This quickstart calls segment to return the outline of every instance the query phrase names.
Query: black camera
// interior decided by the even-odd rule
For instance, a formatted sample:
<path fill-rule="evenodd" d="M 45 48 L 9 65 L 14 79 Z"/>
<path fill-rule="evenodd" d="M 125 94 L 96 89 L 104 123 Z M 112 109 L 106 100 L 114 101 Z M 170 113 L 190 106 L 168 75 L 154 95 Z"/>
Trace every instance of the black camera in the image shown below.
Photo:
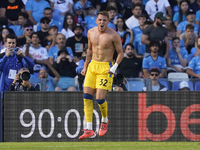
<path fill-rule="evenodd" d="M 113 80 L 113 84 L 115 84 L 119 87 L 123 88 L 124 91 L 127 91 L 127 89 L 124 84 L 123 81 L 124 81 L 124 77 L 123 74 L 117 74 L 114 78 Z"/>
<path fill-rule="evenodd" d="M 19 78 L 23 81 L 28 81 L 30 78 L 30 73 L 28 72 L 23 72 L 23 73 L 19 75 Z"/>

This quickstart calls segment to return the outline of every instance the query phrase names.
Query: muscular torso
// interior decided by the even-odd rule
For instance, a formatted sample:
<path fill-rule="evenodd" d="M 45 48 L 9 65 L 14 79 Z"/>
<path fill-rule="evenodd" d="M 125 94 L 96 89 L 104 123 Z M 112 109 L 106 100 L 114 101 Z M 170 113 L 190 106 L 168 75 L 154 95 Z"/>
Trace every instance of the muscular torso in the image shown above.
<path fill-rule="evenodd" d="M 115 49 L 113 42 L 114 35 L 115 35 L 114 31 L 111 31 L 113 30 L 109 28 L 106 33 L 99 33 L 97 29 L 97 27 L 96 27 L 90 30 L 90 39 L 92 51 L 92 60 L 103 62 L 112 62 L 113 60 L 113 56 Z"/>

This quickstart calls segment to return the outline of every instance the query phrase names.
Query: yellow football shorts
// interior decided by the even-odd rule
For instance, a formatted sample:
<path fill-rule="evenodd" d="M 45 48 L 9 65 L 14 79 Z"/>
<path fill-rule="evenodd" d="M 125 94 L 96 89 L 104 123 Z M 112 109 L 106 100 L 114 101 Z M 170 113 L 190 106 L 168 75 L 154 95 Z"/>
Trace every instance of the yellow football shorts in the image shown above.
<path fill-rule="evenodd" d="M 95 89 L 102 89 L 110 91 L 112 87 L 113 80 L 114 74 L 111 75 L 107 73 L 109 69 L 113 66 L 113 63 L 111 62 L 99 62 L 92 60 L 89 64 L 87 70 L 87 72 L 85 78 L 84 87 L 89 87 Z"/>

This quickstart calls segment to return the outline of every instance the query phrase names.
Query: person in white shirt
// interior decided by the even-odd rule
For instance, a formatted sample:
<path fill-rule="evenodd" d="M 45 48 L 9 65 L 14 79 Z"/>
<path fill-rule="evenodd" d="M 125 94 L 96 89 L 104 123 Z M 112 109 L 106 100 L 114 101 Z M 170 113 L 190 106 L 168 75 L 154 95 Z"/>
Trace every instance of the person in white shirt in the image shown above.
<path fill-rule="evenodd" d="M 47 50 L 45 47 L 41 47 L 39 43 L 40 41 L 39 36 L 37 32 L 33 32 L 31 36 L 30 35 L 31 41 L 29 41 L 27 40 L 26 46 L 25 55 L 33 59 L 35 63 L 35 64 L 33 68 L 34 74 L 37 78 L 38 77 L 39 71 L 42 69 L 46 69 L 46 59 L 48 59 L 48 55 Z"/>
<path fill-rule="evenodd" d="M 75 35 L 73 31 L 72 31 L 76 24 L 74 18 L 72 14 L 68 13 L 65 15 L 64 21 L 63 28 L 61 31 L 62 34 L 65 35 L 66 39 L 67 39 L 74 36 Z"/>
<path fill-rule="evenodd" d="M 72 11 L 73 3 L 74 5 L 73 0 L 50 0 L 50 5 L 53 11 L 53 19 L 55 20 L 63 23 L 63 20 L 66 13 L 70 13 Z"/>
<path fill-rule="evenodd" d="M 172 10 L 170 5 L 168 1 L 169 0 L 149 0 L 146 4 L 145 9 L 147 12 L 149 16 L 151 21 L 154 21 L 155 17 L 155 14 L 158 12 L 162 12 L 166 15 L 167 14 L 166 11 L 168 12 L 169 16 L 173 17 L 172 16 Z"/>
<path fill-rule="evenodd" d="M 140 25 L 138 19 L 138 18 L 142 13 L 142 8 L 140 4 L 135 4 L 132 9 L 132 11 L 133 15 L 129 18 L 125 21 L 127 22 L 125 22 L 128 28 L 131 29 L 135 27 Z"/>

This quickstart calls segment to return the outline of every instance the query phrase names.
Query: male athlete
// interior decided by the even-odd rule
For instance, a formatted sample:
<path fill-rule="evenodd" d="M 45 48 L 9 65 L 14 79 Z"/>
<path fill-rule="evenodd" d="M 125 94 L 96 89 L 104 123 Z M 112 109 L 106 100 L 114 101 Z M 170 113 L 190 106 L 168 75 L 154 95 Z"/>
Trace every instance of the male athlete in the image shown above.
<path fill-rule="evenodd" d="M 88 47 L 86 59 L 83 70 L 82 70 L 81 74 L 85 76 L 86 74 L 84 85 L 84 93 L 83 97 L 84 103 L 84 111 L 87 123 L 87 127 L 84 131 L 83 135 L 78 138 L 82 140 L 92 136 L 95 134 L 92 128 L 93 105 L 93 101 L 92 101 L 95 90 L 96 92 L 96 100 L 99 106 L 102 115 L 101 126 L 99 132 L 99 136 L 102 136 L 106 134 L 109 121 L 107 117 L 107 103 L 105 99 L 108 91 L 112 88 L 113 78 L 115 72 L 118 66 L 122 60 L 124 56 L 120 37 L 117 32 L 106 26 L 109 22 L 108 18 L 109 18 L 107 11 L 102 11 L 97 14 L 96 24 L 98 26 L 93 28 L 88 31 Z M 115 64 L 113 66 L 113 56 L 115 49 L 118 54 Z M 90 62 L 91 58 L 93 60 Z"/>

